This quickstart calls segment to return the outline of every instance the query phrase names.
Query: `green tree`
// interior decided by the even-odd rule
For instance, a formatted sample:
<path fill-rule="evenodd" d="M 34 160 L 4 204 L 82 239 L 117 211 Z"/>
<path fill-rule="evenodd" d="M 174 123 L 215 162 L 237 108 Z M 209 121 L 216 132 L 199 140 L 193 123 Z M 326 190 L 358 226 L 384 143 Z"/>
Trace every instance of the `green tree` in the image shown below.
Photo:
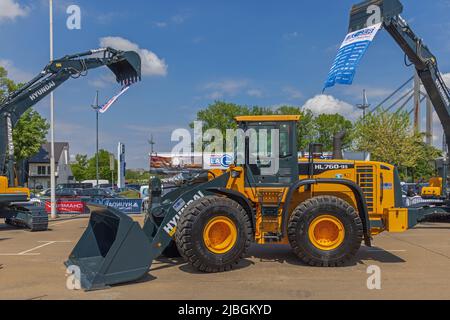
<path fill-rule="evenodd" d="M 226 131 L 228 129 L 234 129 L 238 128 L 234 119 L 236 116 L 247 115 L 300 115 L 300 121 L 298 125 L 298 142 L 299 150 L 307 149 L 307 147 L 314 137 L 313 130 L 313 120 L 314 116 L 310 110 L 302 110 L 298 107 L 294 106 L 281 106 L 276 109 L 256 106 L 250 107 L 220 101 L 216 101 L 197 113 L 197 121 L 202 121 L 204 131 L 213 128 L 219 129 L 225 137 Z M 193 123 L 191 123 L 191 127 L 193 127 Z"/>
<path fill-rule="evenodd" d="M 147 171 L 146 171 L 142 173 L 135 170 L 133 170 L 127 169 L 125 175 L 125 179 L 130 183 L 148 183 L 148 182 L 150 178 L 150 173 Z"/>
<path fill-rule="evenodd" d="M 208 105 L 205 109 L 198 111 L 197 114 L 196 121 L 203 121 L 203 130 L 205 131 L 209 129 L 214 128 L 218 129 L 225 135 L 227 129 L 236 129 L 237 127 L 234 118 L 241 115 L 250 115 L 250 109 L 245 106 L 241 106 L 236 104 L 219 101 L 217 101 L 212 104 Z M 191 122 L 191 127 L 195 126 Z"/>
<path fill-rule="evenodd" d="M 422 151 L 422 155 L 419 159 L 413 172 L 414 177 L 421 178 L 427 180 L 432 177 L 436 176 L 435 161 L 438 158 L 442 156 L 442 151 L 433 146 L 431 146 L 421 141 L 419 147 Z"/>
<path fill-rule="evenodd" d="M 82 155 L 78 154 L 75 158 L 75 162 L 71 164 L 71 169 L 74 176 L 77 181 L 90 180 L 96 180 L 96 157 L 95 155 L 89 159 L 87 155 Z M 99 152 L 99 179 L 102 179 L 110 181 L 112 176 L 112 172 L 110 169 L 110 154 L 108 151 L 101 149 Z M 114 179 L 117 180 L 117 175 L 114 170 Z M 114 167 L 117 168 L 117 162 L 115 159 Z"/>
<path fill-rule="evenodd" d="M 352 138 L 351 132 L 353 128 L 353 125 L 351 121 L 338 114 L 322 114 L 313 119 L 314 133 L 315 134 L 314 141 L 317 143 L 323 144 L 324 148 L 324 151 L 333 151 L 333 139 L 335 135 L 343 131 L 347 133 L 344 139 L 343 144 L 344 148 L 351 146 Z"/>
<path fill-rule="evenodd" d="M 8 78 L 8 74 L 7 70 L 0 66 L 0 102 L 11 92 L 17 90 L 19 87 L 19 85 L 14 83 L 15 82 Z"/>
<path fill-rule="evenodd" d="M 29 158 L 39 152 L 40 147 L 46 142 L 46 136 L 50 126 L 46 120 L 40 116 L 40 114 L 32 109 L 28 109 L 20 118 L 13 130 L 13 136 L 15 156 L 16 161 Z"/>
<path fill-rule="evenodd" d="M 403 177 L 405 171 L 414 172 L 416 177 L 427 178 L 433 175 L 434 171 L 432 163 L 440 154 L 439 150 L 424 143 L 424 135 L 412 129 L 410 118 L 406 112 L 400 113 L 391 113 L 383 111 L 379 111 L 368 115 L 365 119 L 361 119 L 356 123 L 354 133 L 354 146 L 357 151 L 365 151 L 370 152 L 373 160 L 392 164 L 398 167 Z"/>
<path fill-rule="evenodd" d="M 283 115 L 299 115 L 300 119 L 297 128 L 297 138 L 298 150 L 307 150 L 309 145 L 314 139 L 314 116 L 311 110 L 307 109 L 303 110 L 298 107 L 285 105 L 280 107 L 276 110 L 276 114 Z"/>
<path fill-rule="evenodd" d="M 42 145 L 46 142 L 46 137 L 49 127 L 50 127 L 47 121 L 41 117 L 39 113 L 30 108 L 23 114 L 13 129 L 13 140 L 15 148 L 15 159 L 18 161 L 26 159 L 37 153 Z M 4 101 L 8 94 L 20 88 L 21 84 L 17 84 L 9 78 L 6 70 L 0 66 L 0 101 Z"/>
<path fill-rule="evenodd" d="M 75 158 L 75 162 L 71 164 L 71 170 L 74 177 L 76 181 L 79 181 L 88 180 L 87 176 L 87 172 L 88 160 L 87 155 L 85 155 L 77 154 Z"/>
<path fill-rule="evenodd" d="M 99 152 L 99 179 L 109 180 L 110 182 L 112 175 L 110 168 L 110 154 L 108 151 L 101 149 Z M 88 160 L 86 170 L 86 180 L 92 180 L 96 179 L 96 157 L 95 155 Z M 117 161 L 115 160 L 114 168 L 118 167 L 117 166 Z M 114 179 L 117 179 L 116 173 L 114 170 Z"/>

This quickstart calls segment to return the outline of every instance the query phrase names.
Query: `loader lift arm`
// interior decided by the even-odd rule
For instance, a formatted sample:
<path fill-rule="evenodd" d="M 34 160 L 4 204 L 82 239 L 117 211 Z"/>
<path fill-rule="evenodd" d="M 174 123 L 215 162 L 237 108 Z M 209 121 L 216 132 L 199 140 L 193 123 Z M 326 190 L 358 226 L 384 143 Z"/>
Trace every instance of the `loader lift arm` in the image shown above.
<path fill-rule="evenodd" d="M 371 18 L 374 12 L 380 12 L 382 22 L 384 27 L 403 51 L 408 59 L 415 68 L 430 99 L 438 116 L 443 128 L 448 150 L 450 150 L 450 90 L 446 85 L 439 70 L 436 58 L 425 44 L 422 39 L 418 37 L 405 20 L 399 15 L 403 12 L 403 7 L 399 0 L 370 0 L 353 6 L 351 13 L 350 20 L 349 31 L 355 31 L 362 28 L 367 27 L 369 23 L 374 22 Z M 446 190 L 447 184 L 446 178 L 444 182 L 443 190 Z"/>
<path fill-rule="evenodd" d="M 108 66 L 115 75 L 118 82 L 124 85 L 131 84 L 140 80 L 141 73 L 140 72 L 141 63 L 140 58 L 137 53 L 130 51 L 126 52 L 120 51 L 110 48 L 102 48 L 71 55 L 52 61 L 34 78 L 19 89 L 9 94 L 4 101 L 0 101 L 0 175 L 4 175 L 8 177 L 8 182 L 10 186 L 14 185 L 14 148 L 12 138 L 12 130 L 15 126 L 22 115 L 31 107 L 40 101 L 66 81 L 71 78 L 76 78 L 87 75 L 88 70 L 104 66 Z"/>

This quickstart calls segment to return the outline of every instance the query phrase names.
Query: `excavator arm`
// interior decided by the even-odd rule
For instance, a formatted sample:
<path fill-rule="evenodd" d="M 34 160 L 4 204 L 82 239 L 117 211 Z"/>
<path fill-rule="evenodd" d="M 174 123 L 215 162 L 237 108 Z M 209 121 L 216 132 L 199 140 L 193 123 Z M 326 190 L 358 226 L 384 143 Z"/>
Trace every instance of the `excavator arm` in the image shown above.
<path fill-rule="evenodd" d="M 141 74 L 141 61 L 139 56 L 136 52 L 130 51 L 125 52 L 116 50 L 111 48 L 102 48 L 72 55 L 69 55 L 57 60 L 52 61 L 34 78 L 16 91 L 11 93 L 4 101 L 0 101 L 0 175 L 7 175 L 10 186 L 14 184 L 14 149 L 12 137 L 12 131 L 18 121 L 24 112 L 44 98 L 66 81 L 71 78 L 76 78 L 87 75 L 88 70 L 104 66 L 106 66 L 115 74 L 117 82 L 123 85 L 128 85 L 140 80 Z"/>
<path fill-rule="evenodd" d="M 404 52 L 408 59 L 415 68 L 441 122 L 446 140 L 447 146 L 447 150 L 450 150 L 450 90 L 446 85 L 439 70 L 436 58 L 425 44 L 422 39 L 418 37 L 405 20 L 400 15 L 403 10 L 403 6 L 399 0 L 369 0 L 353 6 L 350 17 L 349 31 L 352 32 L 376 23 L 382 22 L 384 27 Z M 443 179 L 444 183 L 443 190 L 446 190 L 447 184 L 447 179 Z M 446 154 L 444 167 L 447 168 L 448 164 L 447 156 Z M 444 169 L 444 176 L 447 176 L 447 169 Z"/>

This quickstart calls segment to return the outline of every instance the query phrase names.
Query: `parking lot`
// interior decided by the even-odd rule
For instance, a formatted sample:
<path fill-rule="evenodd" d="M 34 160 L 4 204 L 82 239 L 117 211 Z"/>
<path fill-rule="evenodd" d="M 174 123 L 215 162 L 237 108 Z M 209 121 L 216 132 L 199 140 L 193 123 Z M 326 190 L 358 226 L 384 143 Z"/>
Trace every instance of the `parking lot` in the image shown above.
<path fill-rule="evenodd" d="M 81 217 L 66 217 L 50 222 L 51 231 L 36 233 L 13 229 L 0 222 L 0 299 L 450 299 L 450 278 L 448 274 L 450 267 L 450 224 L 442 223 L 424 223 L 414 229 L 402 234 L 383 234 L 375 238 L 373 248 L 362 247 L 354 264 L 340 268 L 316 268 L 305 266 L 298 262 L 288 246 L 253 246 L 247 258 L 233 271 L 219 274 L 204 274 L 195 272 L 180 259 L 162 259 L 155 261 L 148 275 L 136 283 L 117 286 L 104 290 L 89 292 L 67 290 L 66 285 L 65 267 L 63 263 L 84 230 L 88 221 L 88 216 Z M 371 264 L 381 267 L 381 290 L 368 290 L 367 285 L 367 269 Z"/>

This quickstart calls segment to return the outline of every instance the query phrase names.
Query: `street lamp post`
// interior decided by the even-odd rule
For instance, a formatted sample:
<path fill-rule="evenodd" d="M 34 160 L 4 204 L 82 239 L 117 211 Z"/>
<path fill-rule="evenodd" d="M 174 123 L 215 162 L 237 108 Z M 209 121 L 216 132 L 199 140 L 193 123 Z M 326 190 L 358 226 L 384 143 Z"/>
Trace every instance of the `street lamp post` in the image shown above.
<path fill-rule="evenodd" d="M 363 93 L 363 103 L 357 105 L 357 108 L 363 111 L 363 120 L 365 120 L 366 114 L 366 110 L 370 107 L 370 103 L 369 105 L 366 93 L 366 91 L 364 88 Z"/>
<path fill-rule="evenodd" d="M 149 165 L 149 169 L 150 169 L 149 173 L 151 174 L 152 166 L 151 168 L 152 162 L 152 158 L 154 151 L 154 147 L 155 143 L 153 139 L 153 134 L 151 134 L 151 137 L 149 141 L 148 139 L 148 142 L 150 146 L 150 150 Z"/>
<path fill-rule="evenodd" d="M 366 96 L 366 91 L 364 88 L 363 93 L 363 103 L 361 104 L 357 104 L 356 107 L 361 110 L 363 111 L 363 118 L 362 120 L 364 125 L 366 116 L 366 111 L 370 106 L 369 102 L 368 104 L 367 94 Z M 364 159 L 366 159 L 366 153 L 364 150 L 363 156 L 364 154 Z"/>
<path fill-rule="evenodd" d="M 56 187 L 55 164 L 55 150 L 54 143 L 55 145 L 54 136 L 54 94 L 52 91 L 50 94 L 50 143 L 51 147 L 50 156 L 50 172 L 51 202 L 51 218 L 54 219 L 58 217 L 56 210 L 56 196 L 55 191 Z M 53 45 L 53 0 L 49 0 L 49 17 L 50 35 L 50 61 L 53 61 L 53 50 L 54 52 Z"/>
<path fill-rule="evenodd" d="M 99 103 L 99 92 L 97 89 L 96 94 L 95 105 L 90 106 L 94 109 L 94 110 L 96 114 L 96 182 L 97 182 L 96 186 L 98 187 L 99 183 L 99 136 L 99 128 L 98 124 L 99 120 L 99 112 L 100 108 Z"/>

